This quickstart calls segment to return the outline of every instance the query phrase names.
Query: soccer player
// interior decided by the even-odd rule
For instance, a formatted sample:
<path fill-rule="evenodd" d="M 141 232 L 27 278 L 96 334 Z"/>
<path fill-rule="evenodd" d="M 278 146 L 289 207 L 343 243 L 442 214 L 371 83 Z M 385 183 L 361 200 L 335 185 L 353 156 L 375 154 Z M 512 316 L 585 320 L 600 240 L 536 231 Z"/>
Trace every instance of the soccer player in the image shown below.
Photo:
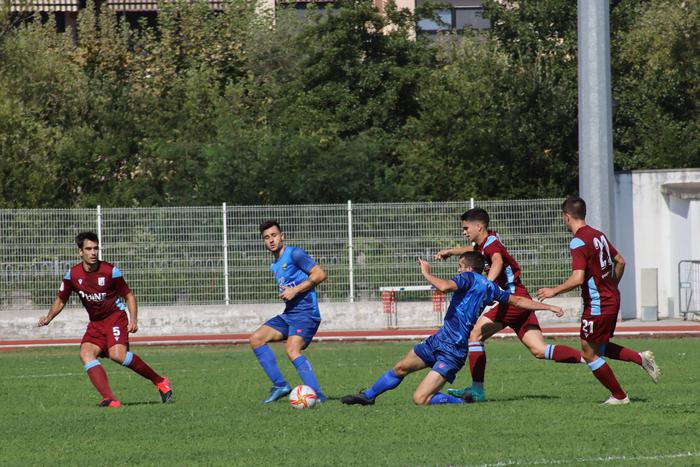
<path fill-rule="evenodd" d="M 511 327 L 520 340 L 536 358 L 551 360 L 561 363 L 579 363 L 583 362 L 580 351 L 564 345 L 546 344 L 536 314 L 532 310 L 520 308 L 510 303 L 502 303 L 483 314 L 478 320 L 469 338 L 469 363 L 472 380 L 472 386 L 461 389 L 448 389 L 449 394 L 459 396 L 468 391 L 476 402 L 485 401 L 484 381 L 487 360 L 484 346 L 484 342 L 505 327 Z M 474 208 L 465 212 L 461 217 L 464 236 L 475 246 L 469 245 L 459 248 L 441 250 L 435 255 L 437 259 L 444 259 L 450 256 L 473 250 L 483 254 L 488 265 L 487 277 L 503 289 L 516 296 L 531 298 L 521 280 L 521 270 L 519 265 L 506 249 L 495 232 L 488 230 L 490 218 L 486 210 L 479 208 Z"/>
<path fill-rule="evenodd" d="M 422 259 L 418 260 L 423 276 L 433 287 L 442 292 L 453 292 L 443 325 L 436 333 L 414 347 L 390 370 L 385 373 L 369 388 L 355 395 L 347 395 L 340 399 L 343 404 L 373 405 L 379 395 L 398 386 L 406 375 L 428 367 L 432 368 L 414 391 L 413 402 L 420 405 L 453 404 L 474 401 L 468 392 L 458 397 L 439 392 L 446 382 L 453 382 L 457 372 L 464 366 L 468 354 L 467 340 L 474 324 L 486 305 L 495 300 L 501 303 L 511 303 L 523 308 L 532 310 L 547 309 L 562 317 L 564 311 L 558 307 L 535 302 L 527 298 L 513 295 L 501 289 L 481 274 L 484 268 L 484 258 L 479 252 L 465 252 L 459 258 L 458 275 L 449 280 L 436 277 L 430 273 L 430 265 Z"/>
<path fill-rule="evenodd" d="M 321 403 L 326 400 L 309 361 L 301 353 L 311 342 L 321 322 L 315 287 L 326 279 L 326 273 L 302 248 L 284 245 L 285 236 L 276 220 L 269 220 L 262 223 L 259 229 L 266 249 L 274 255 L 274 262 L 269 266 L 279 288 L 279 296 L 285 303 L 285 308 L 282 314 L 277 315 L 258 328 L 250 337 L 250 344 L 258 361 L 273 384 L 269 395 L 262 403 L 271 403 L 291 393 L 291 388 L 280 371 L 273 352 L 266 343 L 286 340 L 285 349 L 288 357 L 296 369 L 304 384 L 314 389 Z"/>
<path fill-rule="evenodd" d="M 603 233 L 587 225 L 585 221 L 586 211 L 585 201 L 579 197 L 569 197 L 561 205 L 565 225 L 574 236 L 570 243 L 570 251 L 572 259 L 572 274 L 566 281 L 554 288 L 541 288 L 536 294 L 541 301 L 580 286 L 583 303 L 580 336 L 583 356 L 593 374 L 612 394 L 603 404 L 608 405 L 629 404 L 629 398 L 618 382 L 612 370 L 602 357 L 607 357 L 618 360 L 633 362 L 642 367 L 656 384 L 660 371 L 651 351 L 637 352 L 610 342 L 615 330 L 620 304 L 620 296 L 618 285 L 624 272 L 625 262 L 623 258 Z"/>
<path fill-rule="evenodd" d="M 102 397 L 98 407 L 121 407 L 120 403 L 111 390 L 106 373 L 98 358 L 107 356 L 115 362 L 127 367 L 153 383 L 156 387 L 163 403 L 170 401 L 173 394 L 168 378 L 161 376 L 136 355 L 129 351 L 129 333 L 136 333 L 138 329 L 136 297 L 128 286 L 119 268 L 105 261 L 98 260 L 99 242 L 97 235 L 92 232 L 82 232 L 77 235 L 75 239 L 82 262 L 73 266 L 64 276 L 57 295 L 47 314 L 38 320 L 38 326 L 46 326 L 62 311 L 72 292 L 76 292 L 87 312 L 90 320 L 80 345 L 80 357 L 90 380 Z M 122 300 L 126 299 L 126 306 Z"/>

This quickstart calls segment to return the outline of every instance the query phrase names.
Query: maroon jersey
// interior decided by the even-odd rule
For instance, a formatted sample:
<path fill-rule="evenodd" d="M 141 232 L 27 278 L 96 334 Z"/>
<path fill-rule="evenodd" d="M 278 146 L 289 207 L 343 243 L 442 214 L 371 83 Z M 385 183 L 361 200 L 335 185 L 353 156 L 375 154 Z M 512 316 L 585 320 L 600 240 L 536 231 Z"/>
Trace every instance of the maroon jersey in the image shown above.
<path fill-rule="evenodd" d="M 57 295 L 62 300 L 66 303 L 73 291 L 78 294 L 82 303 L 89 315 L 90 321 L 101 320 L 116 312 L 125 311 L 126 307 L 120 297 L 125 297 L 131 292 L 119 269 L 108 262 L 100 261 L 96 271 L 88 272 L 84 270 L 82 263 L 76 264 L 68 271 L 63 279 Z"/>
<path fill-rule="evenodd" d="M 583 314 L 592 316 L 617 314 L 620 306 L 620 294 L 616 284 L 613 279 L 613 273 L 614 267 L 613 258 L 617 256 L 618 252 L 603 233 L 589 226 L 585 225 L 577 230 L 570 244 L 570 249 L 572 260 L 572 270 L 585 270 L 584 282 L 581 287 L 584 310 Z"/>
<path fill-rule="evenodd" d="M 520 266 L 508 252 L 495 231 L 489 231 L 488 237 L 480 244 L 475 246 L 475 251 L 481 252 L 484 256 L 486 260 L 486 272 L 492 264 L 492 256 L 497 253 L 501 255 L 503 262 L 502 270 L 494 282 L 502 289 L 516 295 L 523 296 L 527 295 L 527 291 L 520 278 L 521 274 Z"/>

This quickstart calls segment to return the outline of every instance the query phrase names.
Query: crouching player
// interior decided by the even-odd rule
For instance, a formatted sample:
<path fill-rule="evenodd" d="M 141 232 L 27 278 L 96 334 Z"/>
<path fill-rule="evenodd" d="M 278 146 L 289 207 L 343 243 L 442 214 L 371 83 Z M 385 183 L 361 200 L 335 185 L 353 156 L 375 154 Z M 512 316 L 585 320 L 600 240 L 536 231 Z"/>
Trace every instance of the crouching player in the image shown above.
<path fill-rule="evenodd" d="M 468 338 L 475 322 L 485 307 L 494 301 L 511 304 L 524 309 L 537 310 L 549 310 L 562 317 L 563 311 L 560 307 L 542 304 L 523 297 L 512 295 L 502 290 L 494 283 L 482 276 L 484 268 L 484 259 L 480 252 L 465 252 L 459 257 L 458 274 L 450 280 L 439 278 L 431 274 L 429 264 L 423 260 L 418 260 L 423 276 L 433 287 L 442 292 L 453 292 L 443 325 L 437 332 L 416 346 L 390 370 L 385 373 L 369 388 L 355 395 L 344 396 L 340 401 L 345 404 L 372 405 L 380 394 L 397 387 L 408 374 L 430 367 L 431 371 L 425 377 L 418 386 L 413 395 L 414 403 L 422 405 L 451 404 L 473 402 L 469 391 L 459 398 L 439 392 L 446 382 L 453 382 L 457 373 L 465 364 L 468 351 Z"/>
<path fill-rule="evenodd" d="M 62 311 L 72 292 L 76 292 L 89 315 L 90 321 L 80 346 L 80 356 L 88 377 L 103 398 L 98 405 L 102 407 L 120 407 L 121 403 L 114 395 L 110 387 L 106 373 L 97 357 L 108 357 L 115 362 L 129 368 L 133 371 L 154 384 L 164 403 L 169 401 L 173 394 L 168 378 L 161 376 L 135 354 L 129 351 L 129 333 L 134 333 L 138 331 L 136 297 L 129 288 L 120 270 L 111 264 L 98 259 L 99 245 L 97 235 L 93 232 L 82 232 L 77 235 L 75 240 L 81 257 L 81 262 L 73 266 L 66 274 L 61 284 L 56 298 L 47 315 L 39 318 L 38 326 L 47 326 Z M 126 306 L 120 299 L 126 299 Z M 126 309 L 131 319 L 127 318 Z"/>

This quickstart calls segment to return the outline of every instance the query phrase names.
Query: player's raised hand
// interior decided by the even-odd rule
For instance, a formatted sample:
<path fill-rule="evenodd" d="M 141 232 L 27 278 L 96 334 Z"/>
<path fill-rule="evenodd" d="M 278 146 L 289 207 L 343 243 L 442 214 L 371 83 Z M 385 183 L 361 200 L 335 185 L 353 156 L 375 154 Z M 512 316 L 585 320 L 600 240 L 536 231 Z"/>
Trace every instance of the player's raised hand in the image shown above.
<path fill-rule="evenodd" d="M 444 249 L 439 251 L 434 255 L 434 259 L 443 261 L 453 255 L 449 249 Z"/>
<path fill-rule="evenodd" d="M 37 327 L 40 327 L 48 325 L 51 321 L 48 316 L 44 316 L 40 317 L 37 323 Z"/>
<path fill-rule="evenodd" d="M 554 289 L 552 288 L 542 288 L 538 290 L 536 294 L 538 299 L 541 301 L 554 296 Z"/>
<path fill-rule="evenodd" d="M 429 263 L 421 258 L 417 258 L 416 261 L 419 265 L 421 269 L 421 272 L 425 274 L 430 273 L 430 267 Z"/>

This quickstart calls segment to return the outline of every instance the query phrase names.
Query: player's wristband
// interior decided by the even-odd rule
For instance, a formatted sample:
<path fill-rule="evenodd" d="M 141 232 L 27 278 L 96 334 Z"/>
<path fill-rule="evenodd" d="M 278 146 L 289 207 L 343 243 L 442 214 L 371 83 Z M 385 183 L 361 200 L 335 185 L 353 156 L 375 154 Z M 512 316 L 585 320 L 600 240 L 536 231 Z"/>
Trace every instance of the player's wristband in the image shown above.
<path fill-rule="evenodd" d="M 317 286 L 317 283 L 313 280 L 309 278 L 309 279 L 306 280 L 311 284 L 311 288 L 315 288 L 313 287 Z"/>

